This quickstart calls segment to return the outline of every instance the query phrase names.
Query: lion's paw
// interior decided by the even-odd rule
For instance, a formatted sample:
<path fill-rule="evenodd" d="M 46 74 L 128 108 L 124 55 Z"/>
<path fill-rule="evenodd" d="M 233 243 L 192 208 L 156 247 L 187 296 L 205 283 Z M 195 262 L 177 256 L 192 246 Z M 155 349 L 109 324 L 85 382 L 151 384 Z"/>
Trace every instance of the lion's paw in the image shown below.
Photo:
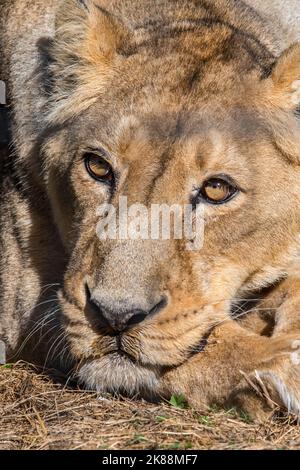
<path fill-rule="evenodd" d="M 252 373 L 248 374 L 241 371 L 243 378 L 239 384 L 233 391 L 229 397 L 228 404 L 238 407 L 253 417 L 263 419 L 270 417 L 275 412 L 281 410 L 293 415 L 300 420 L 300 340 L 291 338 L 277 338 L 272 341 L 271 349 L 273 353 L 270 358 L 270 351 L 268 347 L 267 357 Z"/>

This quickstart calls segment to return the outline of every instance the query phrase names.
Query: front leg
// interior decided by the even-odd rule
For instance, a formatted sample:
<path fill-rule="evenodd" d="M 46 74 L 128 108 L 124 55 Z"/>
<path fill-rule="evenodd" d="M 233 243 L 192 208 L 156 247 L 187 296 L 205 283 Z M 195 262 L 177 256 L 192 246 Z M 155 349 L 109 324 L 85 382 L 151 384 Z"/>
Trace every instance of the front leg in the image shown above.
<path fill-rule="evenodd" d="M 300 356 L 299 352 L 300 344 L 300 279 L 292 276 L 282 282 L 270 292 L 253 313 L 255 315 L 269 319 L 273 316 L 273 330 L 271 337 L 273 344 L 284 344 L 286 340 L 291 342 L 291 353 L 287 357 L 284 353 L 279 357 L 257 369 L 252 377 L 251 383 L 242 381 L 236 389 L 232 393 L 231 397 L 238 406 L 251 411 L 252 403 L 258 401 L 258 393 L 254 394 L 252 389 L 262 392 L 269 403 L 276 403 L 282 408 L 295 415 L 300 418 Z"/>
<path fill-rule="evenodd" d="M 300 335 L 285 335 L 280 338 L 261 336 L 245 329 L 235 321 L 229 321 L 216 328 L 210 336 L 208 345 L 204 352 L 197 354 L 184 364 L 176 369 L 166 371 L 161 382 L 161 394 L 166 396 L 173 394 L 183 394 L 188 400 L 191 405 L 197 408 L 214 404 L 219 404 L 225 406 L 231 406 L 236 405 L 249 413 L 254 417 L 264 417 L 272 411 L 272 407 L 280 398 L 276 383 L 269 379 L 279 370 L 281 375 L 285 370 L 292 370 L 299 374 L 300 366 L 292 364 L 292 359 L 296 357 L 300 347 Z M 257 383 L 261 380 L 266 384 L 261 396 Z M 264 396 L 264 392 L 268 392 L 268 397 Z M 297 407 L 291 411 L 298 412 Z M 282 380 L 287 380 L 286 374 Z M 295 349 L 295 344 L 299 347 Z"/>

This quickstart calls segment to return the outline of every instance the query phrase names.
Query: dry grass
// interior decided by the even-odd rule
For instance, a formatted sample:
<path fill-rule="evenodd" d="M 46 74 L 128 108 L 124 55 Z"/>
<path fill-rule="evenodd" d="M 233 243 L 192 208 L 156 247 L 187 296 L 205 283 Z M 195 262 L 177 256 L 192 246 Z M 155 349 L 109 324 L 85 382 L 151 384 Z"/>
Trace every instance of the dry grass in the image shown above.
<path fill-rule="evenodd" d="M 285 420 L 265 424 L 261 423 L 251 423 L 247 417 L 238 416 L 235 411 L 223 412 L 211 410 L 203 414 L 189 409 L 181 409 L 169 404 L 150 404 L 142 401 L 120 400 L 109 398 L 98 398 L 93 394 L 76 390 L 69 390 L 55 384 L 49 379 L 38 374 L 26 364 L 17 364 L 12 368 L 0 367 L 0 449 L 104 449 L 108 450 L 125 449 L 279 449 L 300 449 L 300 432 L 298 426 Z"/>

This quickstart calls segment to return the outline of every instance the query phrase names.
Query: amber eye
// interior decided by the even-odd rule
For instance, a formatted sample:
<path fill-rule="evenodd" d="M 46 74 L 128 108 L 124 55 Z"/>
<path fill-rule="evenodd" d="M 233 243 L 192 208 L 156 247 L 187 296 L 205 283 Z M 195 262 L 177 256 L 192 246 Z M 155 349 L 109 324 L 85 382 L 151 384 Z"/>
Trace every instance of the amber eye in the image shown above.
<path fill-rule="evenodd" d="M 111 184 L 113 182 L 114 176 L 113 170 L 110 164 L 106 161 L 104 157 L 94 154 L 89 153 L 85 155 L 85 165 L 87 170 L 91 177 L 99 181 Z"/>
<path fill-rule="evenodd" d="M 212 204 L 221 204 L 226 202 L 230 200 L 239 190 L 232 184 L 226 180 L 221 178 L 213 178 L 206 181 L 203 185 L 200 191 L 201 198 L 208 202 Z"/>

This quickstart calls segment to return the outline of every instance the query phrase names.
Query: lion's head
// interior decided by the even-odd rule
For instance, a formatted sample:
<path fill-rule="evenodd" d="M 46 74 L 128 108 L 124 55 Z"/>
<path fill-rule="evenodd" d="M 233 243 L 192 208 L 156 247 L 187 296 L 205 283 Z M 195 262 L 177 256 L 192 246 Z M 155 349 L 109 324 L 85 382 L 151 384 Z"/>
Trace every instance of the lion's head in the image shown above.
<path fill-rule="evenodd" d="M 102 390 L 123 390 L 131 393 L 154 390 L 161 369 L 180 365 L 200 346 L 201 340 L 214 325 L 229 317 L 231 302 L 251 291 L 270 285 L 286 275 L 297 252 L 298 244 L 300 191 L 299 186 L 300 169 L 298 165 L 300 128 L 296 110 L 300 100 L 300 46 L 294 46 L 276 61 L 272 53 L 250 35 L 244 35 L 232 26 L 211 17 L 195 2 L 172 2 L 172 8 L 160 6 L 148 15 L 133 2 L 78 2 L 67 0 L 57 15 L 56 36 L 51 44 L 41 78 L 46 86 L 45 129 L 40 140 L 45 187 L 68 259 L 63 288 L 59 294 L 60 310 L 57 314 L 67 338 L 80 380 L 88 386 Z M 102 240 L 99 236 L 99 206 L 108 202 L 118 209 L 121 195 L 127 197 L 128 207 L 137 202 L 148 208 L 155 204 L 202 205 L 205 225 L 202 249 L 188 250 L 185 239 L 155 240 L 122 238 Z"/>

